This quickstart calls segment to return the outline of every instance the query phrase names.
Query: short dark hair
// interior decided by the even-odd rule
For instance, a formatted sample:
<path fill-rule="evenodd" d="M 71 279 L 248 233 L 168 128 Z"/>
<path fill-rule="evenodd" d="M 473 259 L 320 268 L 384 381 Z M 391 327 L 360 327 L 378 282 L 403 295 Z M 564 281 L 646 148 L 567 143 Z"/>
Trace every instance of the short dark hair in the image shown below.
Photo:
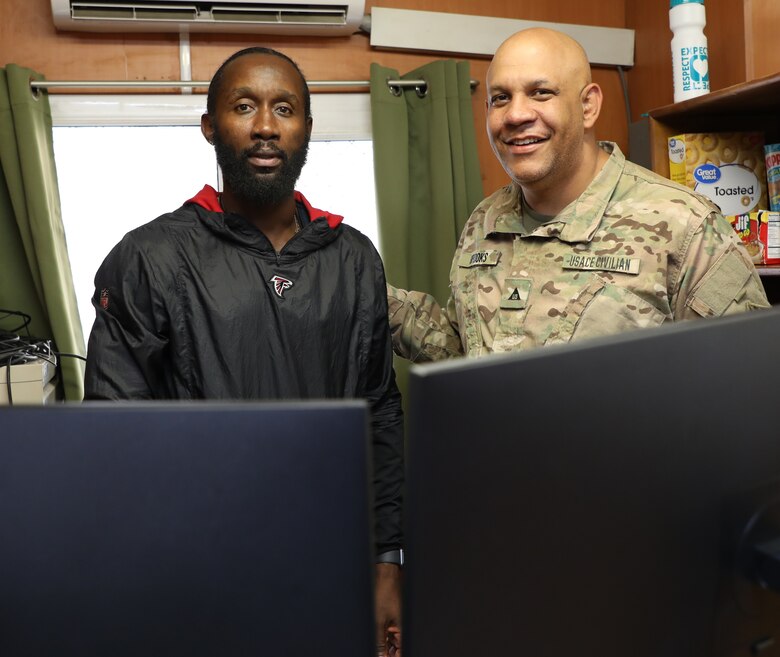
<path fill-rule="evenodd" d="M 306 117 L 311 119 L 311 104 L 310 93 L 305 76 L 296 62 L 286 55 L 274 49 L 258 46 L 243 49 L 235 53 L 225 60 L 218 69 L 212 78 L 209 85 L 207 99 L 207 111 L 210 116 L 214 117 L 215 111 L 216 99 L 221 90 L 225 71 L 228 65 L 235 60 L 246 55 L 259 54 L 274 56 L 284 60 L 291 64 L 300 77 L 302 83 L 304 96 L 304 106 Z"/>

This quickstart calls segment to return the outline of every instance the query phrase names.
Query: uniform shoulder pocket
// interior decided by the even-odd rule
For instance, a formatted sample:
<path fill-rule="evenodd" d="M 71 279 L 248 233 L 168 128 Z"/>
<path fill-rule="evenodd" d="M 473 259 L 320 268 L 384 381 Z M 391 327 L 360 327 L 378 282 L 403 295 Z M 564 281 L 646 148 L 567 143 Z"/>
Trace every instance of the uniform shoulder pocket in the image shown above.
<path fill-rule="evenodd" d="M 724 252 L 694 288 L 685 304 L 702 317 L 722 316 L 732 312 L 767 306 L 766 298 L 759 282 L 753 266 L 735 246 Z"/>

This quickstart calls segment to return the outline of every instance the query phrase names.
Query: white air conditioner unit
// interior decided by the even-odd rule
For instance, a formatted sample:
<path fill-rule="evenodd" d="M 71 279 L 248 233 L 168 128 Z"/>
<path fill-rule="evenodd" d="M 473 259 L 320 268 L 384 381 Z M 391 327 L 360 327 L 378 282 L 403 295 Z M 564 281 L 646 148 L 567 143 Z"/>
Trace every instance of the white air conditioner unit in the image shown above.
<path fill-rule="evenodd" d="M 221 1 L 177 0 L 51 0 L 54 24 L 58 30 L 105 32 L 205 32 L 327 36 L 346 36 L 357 32 L 364 15 L 365 0 L 227 0 Z"/>

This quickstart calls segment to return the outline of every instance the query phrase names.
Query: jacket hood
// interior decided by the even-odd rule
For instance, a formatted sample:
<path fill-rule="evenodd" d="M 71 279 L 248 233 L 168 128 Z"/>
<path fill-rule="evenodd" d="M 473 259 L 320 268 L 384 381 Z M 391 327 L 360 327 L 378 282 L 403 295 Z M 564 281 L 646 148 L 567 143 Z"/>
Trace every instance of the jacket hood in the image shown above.
<path fill-rule="evenodd" d="M 185 205 L 190 204 L 195 204 L 211 212 L 224 213 L 220 203 L 218 194 L 214 188 L 209 185 L 205 185 L 195 196 L 185 202 Z M 294 191 L 295 201 L 302 202 L 309 215 L 311 222 L 324 217 L 331 229 L 337 227 L 343 220 L 342 216 L 330 213 L 326 211 L 314 208 L 303 195 L 298 191 Z"/>

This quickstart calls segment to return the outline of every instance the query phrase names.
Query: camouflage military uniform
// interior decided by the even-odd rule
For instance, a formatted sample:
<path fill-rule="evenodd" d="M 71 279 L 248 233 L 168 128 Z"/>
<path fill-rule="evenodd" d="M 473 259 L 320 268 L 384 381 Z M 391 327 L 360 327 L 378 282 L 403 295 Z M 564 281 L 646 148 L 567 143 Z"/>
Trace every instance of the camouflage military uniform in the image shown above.
<path fill-rule="evenodd" d="M 607 142 L 600 145 L 612 155 L 587 190 L 552 219 L 527 234 L 524 228 L 518 187 L 512 184 L 499 190 L 478 205 L 464 228 L 450 271 L 451 296 L 445 310 L 429 295 L 388 287 L 391 331 L 396 352 L 412 361 L 431 360 L 460 355 L 477 356 L 492 352 L 510 351 L 654 326 L 670 321 L 723 315 L 769 306 L 760 280 L 734 229 L 709 201 L 676 184 L 626 160 L 617 145 Z"/>

